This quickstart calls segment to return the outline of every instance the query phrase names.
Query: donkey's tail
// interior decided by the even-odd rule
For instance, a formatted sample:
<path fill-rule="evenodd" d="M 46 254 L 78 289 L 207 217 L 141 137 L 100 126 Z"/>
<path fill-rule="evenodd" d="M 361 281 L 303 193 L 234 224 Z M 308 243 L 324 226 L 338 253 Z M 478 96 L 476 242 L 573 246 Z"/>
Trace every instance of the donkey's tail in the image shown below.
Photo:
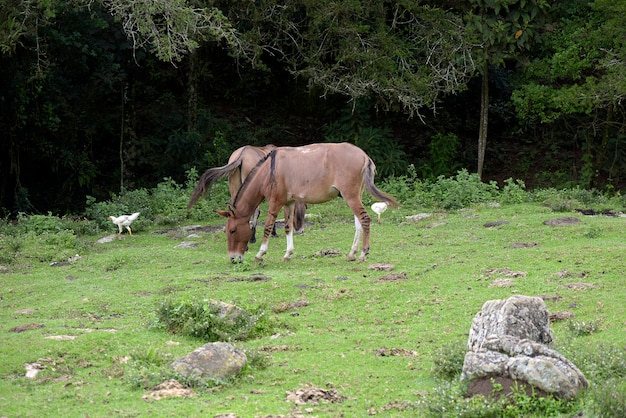
<path fill-rule="evenodd" d="M 364 174 L 364 183 L 369 193 L 375 198 L 380 201 L 386 202 L 391 208 L 396 208 L 400 206 L 400 205 L 396 199 L 390 195 L 378 189 L 375 185 L 374 180 L 376 169 L 374 164 L 372 160 L 368 158 L 367 164 L 365 165 L 363 170 Z"/>
<path fill-rule="evenodd" d="M 202 175 L 191 196 L 186 210 L 190 210 L 192 206 L 196 203 L 198 199 L 209 191 L 213 183 L 214 183 L 221 178 L 226 176 L 239 168 L 242 160 L 238 159 L 237 160 L 224 166 L 215 168 L 210 168 Z"/>

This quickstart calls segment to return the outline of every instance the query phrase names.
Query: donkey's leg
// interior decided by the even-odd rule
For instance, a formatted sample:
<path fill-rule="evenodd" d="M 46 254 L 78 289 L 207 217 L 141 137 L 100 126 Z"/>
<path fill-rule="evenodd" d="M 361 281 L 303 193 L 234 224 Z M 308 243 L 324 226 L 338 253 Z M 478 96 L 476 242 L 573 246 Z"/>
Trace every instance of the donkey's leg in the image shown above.
<path fill-rule="evenodd" d="M 265 223 L 263 239 L 259 251 L 255 257 L 255 261 L 262 261 L 263 257 L 267 252 L 269 240 L 270 236 L 276 220 L 278 214 L 281 208 L 281 205 L 273 205 L 270 203 L 269 209 L 267 214 L 267 218 Z"/>
<path fill-rule="evenodd" d="M 255 243 L 256 241 L 256 228 L 260 214 L 260 206 L 257 206 L 257 207 L 252 218 L 251 223 L 252 235 L 249 241 L 251 243 Z"/>
<path fill-rule="evenodd" d="M 293 236 L 293 229 L 294 216 L 295 202 L 284 206 L 285 228 L 286 238 L 287 242 L 287 246 L 285 254 L 283 258 L 284 261 L 290 261 L 292 255 L 294 251 Z"/>
<path fill-rule="evenodd" d="M 356 257 L 355 255 L 358 249 L 359 241 L 362 231 L 361 223 L 359 221 L 356 215 L 354 216 L 355 228 L 355 234 L 352 245 L 351 249 L 348 255 L 348 261 L 353 261 L 357 258 Z"/>
<path fill-rule="evenodd" d="M 346 199 L 346 201 L 354 213 L 355 219 L 355 235 L 351 251 L 348 256 L 348 261 L 354 261 L 356 252 L 358 248 L 358 241 L 362 233 L 362 250 L 358 260 L 361 262 L 365 261 L 370 249 L 370 230 L 371 218 L 360 199 Z"/>

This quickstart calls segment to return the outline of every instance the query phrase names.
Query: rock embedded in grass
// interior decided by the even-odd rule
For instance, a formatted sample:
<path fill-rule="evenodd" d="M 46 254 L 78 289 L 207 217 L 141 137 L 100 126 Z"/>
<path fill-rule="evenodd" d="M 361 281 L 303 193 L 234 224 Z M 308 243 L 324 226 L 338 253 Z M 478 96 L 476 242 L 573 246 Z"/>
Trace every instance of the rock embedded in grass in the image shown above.
<path fill-rule="evenodd" d="M 575 399 L 581 391 L 590 385 L 580 370 L 570 361 L 555 350 L 550 349 L 547 345 L 552 341 L 552 334 L 549 327 L 550 317 L 544 301 L 539 297 L 514 296 L 504 300 L 494 300 L 486 302 L 479 313 L 475 316 L 470 331 L 468 342 L 468 351 L 465 356 L 462 372 L 463 379 L 469 382 L 469 393 L 490 396 L 497 392 L 499 396 L 507 395 L 517 387 L 525 387 L 527 391 L 533 388 L 539 389 L 539 394 L 551 394 L 562 399 Z M 493 382 L 507 382 L 502 391 L 496 391 Z M 485 387 L 489 387 L 485 393 L 481 392 Z"/>

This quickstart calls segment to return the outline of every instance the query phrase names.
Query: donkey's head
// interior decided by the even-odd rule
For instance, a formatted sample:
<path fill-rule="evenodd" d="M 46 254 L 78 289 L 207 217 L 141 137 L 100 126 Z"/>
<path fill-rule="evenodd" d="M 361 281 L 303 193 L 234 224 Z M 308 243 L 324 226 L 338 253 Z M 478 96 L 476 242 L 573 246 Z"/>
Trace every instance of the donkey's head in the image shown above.
<path fill-rule="evenodd" d="M 243 257 L 248 248 L 248 243 L 252 235 L 252 231 L 249 223 L 249 219 L 245 217 L 237 217 L 233 208 L 229 208 L 228 210 L 218 210 L 217 213 L 227 218 L 226 229 L 225 229 L 227 237 L 229 259 L 234 263 L 243 262 Z"/>

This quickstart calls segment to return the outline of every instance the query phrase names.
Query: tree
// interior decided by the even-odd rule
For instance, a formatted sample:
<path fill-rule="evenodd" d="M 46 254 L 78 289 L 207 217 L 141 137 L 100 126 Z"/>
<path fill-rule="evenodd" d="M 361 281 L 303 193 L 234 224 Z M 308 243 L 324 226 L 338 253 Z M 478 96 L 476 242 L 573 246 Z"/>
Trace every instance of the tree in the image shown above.
<path fill-rule="evenodd" d="M 560 19 L 546 35 L 546 43 L 541 55 L 531 62 L 526 69 L 521 85 L 512 96 L 520 118 L 527 123 L 539 123 L 554 130 L 565 133 L 571 141 L 580 139 L 582 143 L 582 168 L 580 184 L 586 187 L 594 184 L 594 180 L 600 172 L 605 171 L 610 179 L 620 179 L 626 168 L 626 108 L 624 104 L 626 93 L 626 3 L 609 0 L 597 0 L 593 2 L 570 2 L 562 4 L 559 11 Z"/>
<path fill-rule="evenodd" d="M 528 51 L 539 36 L 541 27 L 545 25 L 550 6 L 546 0 L 466 0 L 467 11 L 465 18 L 468 28 L 475 33 L 480 43 L 480 48 L 475 48 L 476 60 L 479 64 L 478 68 L 482 78 L 480 124 L 478 140 L 477 173 L 482 176 L 487 141 L 489 105 L 489 65 L 502 65 L 506 60 L 518 58 L 524 51 Z"/>
<path fill-rule="evenodd" d="M 131 40 L 135 50 L 144 48 L 155 53 L 158 58 L 164 61 L 178 62 L 186 55 L 199 47 L 200 42 L 208 39 L 215 40 L 223 40 L 231 47 L 236 48 L 238 44 L 237 36 L 230 23 L 223 15 L 220 10 L 214 7 L 196 7 L 187 0 L 138 0 L 134 1 L 120 0 L 100 0 L 121 23 L 124 31 Z M 91 3 L 97 0 L 86 0 Z"/>
<path fill-rule="evenodd" d="M 329 2 L 322 0 L 304 0 L 289 2 L 285 5 L 266 0 L 261 7 L 253 10 L 231 6 L 227 15 L 231 21 L 240 25 L 242 34 L 249 44 L 257 45 L 257 56 L 268 54 L 285 63 L 293 75 L 308 80 L 310 86 L 321 89 L 323 96 L 330 94 L 342 94 L 353 100 L 363 97 L 374 97 L 382 109 L 399 108 L 411 115 L 422 116 L 421 109 L 436 108 L 440 96 L 463 90 L 468 79 L 475 69 L 462 21 L 452 14 L 438 8 L 407 0 L 390 3 L 375 1 L 353 1 Z"/>

